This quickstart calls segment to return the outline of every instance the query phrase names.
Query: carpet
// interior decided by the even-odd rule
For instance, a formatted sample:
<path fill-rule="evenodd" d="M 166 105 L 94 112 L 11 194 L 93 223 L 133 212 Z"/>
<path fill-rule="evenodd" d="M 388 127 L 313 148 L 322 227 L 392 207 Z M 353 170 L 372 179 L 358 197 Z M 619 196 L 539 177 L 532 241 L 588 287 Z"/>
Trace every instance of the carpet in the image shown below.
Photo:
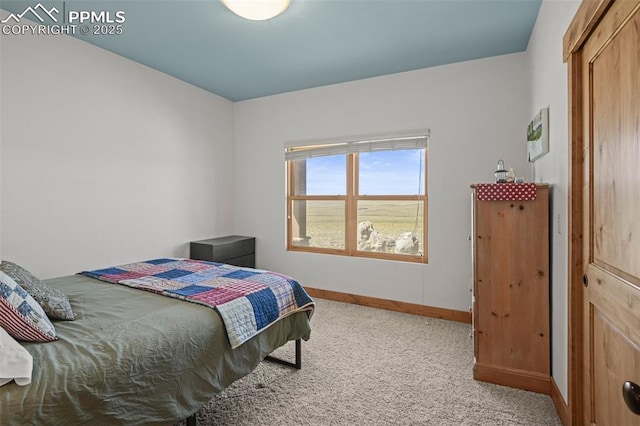
<path fill-rule="evenodd" d="M 436 425 L 562 425 L 549 396 L 476 381 L 472 379 L 473 345 L 470 325 L 320 299 L 316 299 L 317 306 L 312 322 L 311 340 L 302 344 L 302 370 L 296 370 L 265 361 L 253 372 L 214 397 L 196 416 L 198 425 Z M 280 358 L 293 359 L 294 349 L 292 342 L 273 353 Z"/>

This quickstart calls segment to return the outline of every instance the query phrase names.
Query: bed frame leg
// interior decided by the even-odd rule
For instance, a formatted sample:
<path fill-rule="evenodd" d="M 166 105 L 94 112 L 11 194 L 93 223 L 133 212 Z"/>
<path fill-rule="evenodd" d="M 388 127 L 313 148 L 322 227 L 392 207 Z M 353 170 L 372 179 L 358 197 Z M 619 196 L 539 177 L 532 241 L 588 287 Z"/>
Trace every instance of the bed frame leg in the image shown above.
<path fill-rule="evenodd" d="M 265 357 L 265 360 L 287 366 L 292 367 L 296 369 L 301 369 L 301 358 L 302 354 L 301 343 L 301 339 L 297 339 L 295 342 L 295 362 L 286 361 L 269 355 Z"/>
<path fill-rule="evenodd" d="M 196 418 L 196 414 L 194 413 L 186 419 L 186 422 L 187 426 L 195 426 L 197 425 Z"/>

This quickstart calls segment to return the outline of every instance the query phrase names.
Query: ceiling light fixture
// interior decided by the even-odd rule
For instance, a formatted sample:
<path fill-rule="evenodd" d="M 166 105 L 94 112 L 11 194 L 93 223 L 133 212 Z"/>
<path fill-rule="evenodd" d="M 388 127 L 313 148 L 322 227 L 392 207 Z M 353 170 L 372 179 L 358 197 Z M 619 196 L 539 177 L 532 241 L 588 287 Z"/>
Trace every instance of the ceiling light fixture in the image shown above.
<path fill-rule="evenodd" d="M 229 9 L 236 14 L 246 19 L 253 20 L 265 20 L 270 19 L 284 12 L 289 7 L 290 0 L 221 0 L 222 3 Z"/>

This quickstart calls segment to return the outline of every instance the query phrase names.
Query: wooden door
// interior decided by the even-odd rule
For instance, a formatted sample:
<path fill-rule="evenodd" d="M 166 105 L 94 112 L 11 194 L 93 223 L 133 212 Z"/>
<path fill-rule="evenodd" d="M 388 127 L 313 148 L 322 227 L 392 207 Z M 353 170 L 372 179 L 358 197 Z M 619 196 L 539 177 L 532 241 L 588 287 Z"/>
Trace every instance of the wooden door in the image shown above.
<path fill-rule="evenodd" d="M 583 138 L 583 188 L 582 198 L 583 224 L 582 268 L 584 284 L 582 311 L 583 317 L 583 418 L 585 424 L 610 425 L 640 425 L 640 415 L 634 414 L 625 402 L 623 389 L 625 382 L 640 384 L 640 2 L 624 0 L 611 3 L 583 45 L 581 71 Z"/>

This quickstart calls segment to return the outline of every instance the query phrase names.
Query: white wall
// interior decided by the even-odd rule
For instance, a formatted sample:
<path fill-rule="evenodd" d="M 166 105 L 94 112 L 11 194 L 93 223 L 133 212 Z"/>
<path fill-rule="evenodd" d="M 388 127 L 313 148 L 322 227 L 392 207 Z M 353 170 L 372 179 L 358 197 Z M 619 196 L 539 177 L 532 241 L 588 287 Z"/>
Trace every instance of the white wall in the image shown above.
<path fill-rule="evenodd" d="M 492 181 L 497 160 L 501 158 L 521 175 L 530 170 L 526 160 L 524 137 L 528 112 L 527 88 L 524 54 L 508 55 L 368 79 L 240 102 L 234 105 L 235 172 L 236 196 L 236 232 L 257 237 L 257 262 L 259 267 L 269 268 L 293 275 L 305 286 L 459 310 L 468 310 L 470 303 L 471 273 L 470 232 L 470 183 Z M 429 153 L 429 261 L 428 265 L 285 251 L 286 221 L 284 143 L 290 141 L 321 139 L 419 129 L 431 128 L 431 143 Z"/>
<path fill-rule="evenodd" d="M 87 269 L 163 256 L 188 256 L 188 241 L 233 232 L 233 179 L 232 102 L 99 48 L 67 36 L 6 36 L 2 35 L 1 102 L 2 138 L 0 167 L 2 215 L 2 258 L 18 262 L 43 278 L 71 274 Z"/>
<path fill-rule="evenodd" d="M 568 157 L 569 150 L 568 137 L 568 104 L 567 67 L 562 60 L 562 38 L 580 3 L 576 1 L 545 0 L 542 4 L 526 54 L 530 94 L 529 115 L 531 119 L 541 108 L 549 107 L 549 153 L 534 162 L 536 181 L 552 183 L 552 197 L 550 219 L 551 236 L 552 302 L 552 375 L 566 402 L 568 393 L 568 276 L 567 261 L 568 249 L 567 228 L 568 224 L 567 207 L 569 190 L 568 183 Z"/>
<path fill-rule="evenodd" d="M 23 264 L 43 278 L 74 273 L 80 270 L 159 256 L 187 256 L 187 241 L 234 232 L 257 236 L 259 266 L 292 274 L 307 286 L 460 310 L 468 310 L 471 267 L 469 240 L 469 183 L 492 181 L 496 160 L 502 158 L 521 175 L 531 179 L 530 166 L 525 162 L 524 130 L 531 117 L 542 107 L 550 107 L 550 153 L 535 162 L 536 180 L 553 184 L 552 241 L 552 375 L 567 400 L 567 229 L 568 159 L 566 66 L 561 61 L 561 38 L 578 6 L 578 1 L 544 0 L 526 53 L 490 58 L 318 88 L 232 104 L 226 100 L 88 44 L 65 36 L 2 36 L 0 62 L 0 256 Z M 432 131 L 429 172 L 429 265 L 289 252 L 285 250 L 285 178 L 283 156 L 283 142 L 410 130 L 429 127 Z"/>

